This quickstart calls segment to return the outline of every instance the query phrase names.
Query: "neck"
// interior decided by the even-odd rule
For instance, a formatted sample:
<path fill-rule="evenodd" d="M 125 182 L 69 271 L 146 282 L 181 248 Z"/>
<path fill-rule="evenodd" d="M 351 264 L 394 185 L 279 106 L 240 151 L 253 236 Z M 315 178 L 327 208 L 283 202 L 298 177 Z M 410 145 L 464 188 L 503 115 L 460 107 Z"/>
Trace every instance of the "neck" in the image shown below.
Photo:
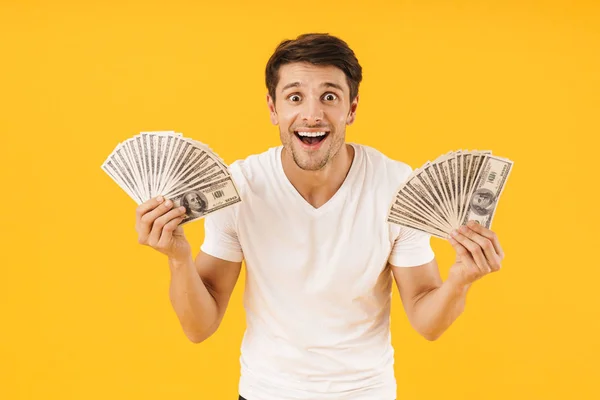
<path fill-rule="evenodd" d="M 284 172 L 291 183 L 296 189 L 302 197 L 314 207 L 317 208 L 326 203 L 337 191 L 343 183 L 351 167 L 354 156 L 354 149 L 351 145 L 345 144 L 333 158 L 329 161 L 325 167 L 317 171 L 307 171 L 300 168 L 294 161 L 292 156 L 284 147 L 282 153 L 282 164 Z"/>

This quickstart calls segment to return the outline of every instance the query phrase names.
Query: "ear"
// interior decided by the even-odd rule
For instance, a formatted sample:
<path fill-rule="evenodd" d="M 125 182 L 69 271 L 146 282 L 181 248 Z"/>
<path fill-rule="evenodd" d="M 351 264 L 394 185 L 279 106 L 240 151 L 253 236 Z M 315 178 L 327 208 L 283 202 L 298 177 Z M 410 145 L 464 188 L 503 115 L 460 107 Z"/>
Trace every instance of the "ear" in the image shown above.
<path fill-rule="evenodd" d="M 359 96 L 357 95 L 350 105 L 350 110 L 347 119 L 347 125 L 351 125 L 355 120 L 356 116 L 357 105 L 358 107 Z"/>
<path fill-rule="evenodd" d="M 270 118 L 273 125 L 278 125 L 278 118 L 274 102 L 272 98 L 268 93 L 267 95 L 267 103 L 270 115 Z"/>

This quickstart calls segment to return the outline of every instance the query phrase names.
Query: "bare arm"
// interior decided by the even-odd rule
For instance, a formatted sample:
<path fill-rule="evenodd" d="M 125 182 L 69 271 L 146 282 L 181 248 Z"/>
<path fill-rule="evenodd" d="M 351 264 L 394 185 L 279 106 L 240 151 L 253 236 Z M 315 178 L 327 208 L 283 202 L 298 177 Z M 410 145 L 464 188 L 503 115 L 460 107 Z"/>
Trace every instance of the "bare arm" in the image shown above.
<path fill-rule="evenodd" d="M 173 203 L 159 196 L 139 206 L 136 211 L 136 229 L 139 243 L 151 247 L 168 256 L 171 274 L 170 293 L 170 300 L 186 336 L 194 343 L 202 342 L 213 334 L 221 323 L 232 292 L 238 279 L 241 268 L 241 262 L 231 262 L 219 259 L 200 252 L 194 262 L 192 255 L 191 248 L 180 225 L 185 216 L 185 207 L 173 208 Z"/>
<path fill-rule="evenodd" d="M 449 241 L 456 251 L 456 261 L 450 269 L 448 279 L 442 283 L 436 260 L 420 266 L 403 268 L 391 266 L 402 301 L 411 325 L 424 337 L 429 340 L 434 340 L 440 337 L 456 319 L 460 316 L 464 309 L 468 290 L 471 284 L 485 275 L 500 270 L 504 254 L 497 237 L 495 233 L 479 224 L 471 222 L 466 226 L 461 227 L 459 231 L 453 233 Z"/>
<path fill-rule="evenodd" d="M 191 257 L 182 261 L 168 259 L 171 272 L 170 299 L 185 334 L 193 343 L 200 343 L 212 335 L 218 328 L 223 318 L 232 293 L 241 271 L 241 262 L 231 262 L 219 259 L 200 252 L 194 262 Z"/>
<path fill-rule="evenodd" d="M 458 317 L 464 309 L 468 286 L 460 287 L 447 280 L 443 284 L 440 277 L 437 263 L 435 259 L 430 262 L 421 266 L 404 268 L 391 266 L 407 317 L 415 330 L 428 340 L 436 340 Z"/>

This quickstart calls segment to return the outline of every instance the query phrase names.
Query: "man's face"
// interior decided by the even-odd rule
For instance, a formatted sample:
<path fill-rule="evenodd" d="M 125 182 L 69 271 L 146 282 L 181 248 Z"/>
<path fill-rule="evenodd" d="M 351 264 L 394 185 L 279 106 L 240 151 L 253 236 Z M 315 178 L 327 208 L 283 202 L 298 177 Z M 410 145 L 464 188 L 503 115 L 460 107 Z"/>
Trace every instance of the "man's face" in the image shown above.
<path fill-rule="evenodd" d="M 200 198 L 197 194 L 193 193 L 189 195 L 188 194 L 187 201 L 188 199 L 188 204 L 191 210 L 197 211 L 201 210 L 202 206 L 202 203 Z"/>
<path fill-rule="evenodd" d="M 281 66 L 279 70 L 279 80 L 276 90 L 276 101 L 267 96 L 272 122 L 279 126 L 281 142 L 289 152 L 297 165 L 303 170 L 314 171 L 322 169 L 338 152 L 345 143 L 345 127 L 354 121 L 358 97 L 350 104 L 350 94 L 345 74 L 338 68 L 331 66 L 317 66 L 307 63 L 292 63 Z"/>

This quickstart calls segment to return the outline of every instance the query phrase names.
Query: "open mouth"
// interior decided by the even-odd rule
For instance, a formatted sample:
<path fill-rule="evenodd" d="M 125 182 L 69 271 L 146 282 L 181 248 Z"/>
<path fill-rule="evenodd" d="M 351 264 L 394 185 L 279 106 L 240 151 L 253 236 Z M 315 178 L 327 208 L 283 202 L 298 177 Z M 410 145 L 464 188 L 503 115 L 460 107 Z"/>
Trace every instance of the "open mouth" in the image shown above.
<path fill-rule="evenodd" d="M 298 130 L 293 132 L 299 140 L 303 143 L 310 146 L 312 145 L 316 145 L 320 143 L 328 136 L 329 132 L 327 131 L 313 132 L 309 132 Z"/>

